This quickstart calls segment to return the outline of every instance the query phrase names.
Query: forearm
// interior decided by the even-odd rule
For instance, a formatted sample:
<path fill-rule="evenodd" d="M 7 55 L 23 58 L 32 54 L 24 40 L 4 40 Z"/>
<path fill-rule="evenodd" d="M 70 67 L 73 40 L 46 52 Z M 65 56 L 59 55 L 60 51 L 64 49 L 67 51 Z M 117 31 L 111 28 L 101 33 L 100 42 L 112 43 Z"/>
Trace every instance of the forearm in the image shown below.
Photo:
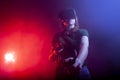
<path fill-rule="evenodd" d="M 50 54 L 48 58 L 50 62 L 51 61 L 52 62 L 56 60 L 58 56 L 57 55 L 54 49 L 52 48 L 50 52 Z"/>
<path fill-rule="evenodd" d="M 52 54 L 49 55 L 49 61 L 52 62 L 56 60 L 57 59 L 57 55 L 56 55 L 52 53 Z"/>
<path fill-rule="evenodd" d="M 77 60 L 80 64 L 81 68 L 82 67 L 88 55 L 88 47 L 84 46 L 83 46 L 79 52 L 79 53 L 76 59 L 77 59 Z"/>

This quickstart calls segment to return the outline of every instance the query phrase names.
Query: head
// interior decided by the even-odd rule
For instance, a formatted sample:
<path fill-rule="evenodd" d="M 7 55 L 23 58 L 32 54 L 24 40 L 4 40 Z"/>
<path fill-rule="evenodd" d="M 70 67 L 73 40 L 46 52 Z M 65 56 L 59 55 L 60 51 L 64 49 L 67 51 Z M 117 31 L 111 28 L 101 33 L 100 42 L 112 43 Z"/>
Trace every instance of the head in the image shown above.
<path fill-rule="evenodd" d="M 78 27 L 77 23 L 78 25 L 77 21 L 78 23 L 77 18 L 77 17 L 76 13 L 74 9 L 68 9 L 61 11 L 59 14 L 59 18 L 61 23 L 63 27 L 63 28 L 70 29 L 76 28 L 76 25 Z"/>

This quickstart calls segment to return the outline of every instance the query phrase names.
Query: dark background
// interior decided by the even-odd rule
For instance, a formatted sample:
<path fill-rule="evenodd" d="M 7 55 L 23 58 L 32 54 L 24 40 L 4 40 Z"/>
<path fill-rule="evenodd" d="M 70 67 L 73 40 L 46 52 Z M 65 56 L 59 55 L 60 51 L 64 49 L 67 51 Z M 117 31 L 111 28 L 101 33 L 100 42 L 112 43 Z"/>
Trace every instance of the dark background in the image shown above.
<path fill-rule="evenodd" d="M 90 39 L 90 43 L 88 61 L 88 66 L 90 70 L 92 77 L 92 78 L 96 79 L 105 78 L 110 78 L 115 79 L 113 78 L 119 77 L 120 73 L 120 62 L 119 64 L 120 58 L 120 25 L 120 1 L 118 0 L 1 0 L 0 3 L 0 79 L 22 78 L 26 78 L 31 79 L 29 78 L 38 79 L 53 79 L 54 77 L 55 67 L 55 63 L 51 63 L 48 61 L 48 57 L 51 44 L 51 40 L 53 36 L 59 29 L 60 28 L 59 23 L 57 16 L 60 11 L 66 8 L 74 8 L 76 11 L 78 16 L 79 24 L 81 28 L 85 28 L 89 31 Z M 4 55 L 7 50 L 14 50 L 18 51 L 16 53 L 18 61 L 14 64 L 5 64 L 3 59 Z"/>

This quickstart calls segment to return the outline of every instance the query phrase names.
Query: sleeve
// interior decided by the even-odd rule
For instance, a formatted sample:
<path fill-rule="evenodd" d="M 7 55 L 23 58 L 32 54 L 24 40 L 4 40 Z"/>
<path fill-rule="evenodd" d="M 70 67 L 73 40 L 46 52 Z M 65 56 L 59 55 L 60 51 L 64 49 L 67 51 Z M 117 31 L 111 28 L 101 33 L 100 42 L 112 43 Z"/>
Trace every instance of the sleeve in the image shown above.
<path fill-rule="evenodd" d="M 85 29 L 80 29 L 80 32 L 82 36 L 86 36 L 89 37 L 89 34 L 87 30 Z"/>

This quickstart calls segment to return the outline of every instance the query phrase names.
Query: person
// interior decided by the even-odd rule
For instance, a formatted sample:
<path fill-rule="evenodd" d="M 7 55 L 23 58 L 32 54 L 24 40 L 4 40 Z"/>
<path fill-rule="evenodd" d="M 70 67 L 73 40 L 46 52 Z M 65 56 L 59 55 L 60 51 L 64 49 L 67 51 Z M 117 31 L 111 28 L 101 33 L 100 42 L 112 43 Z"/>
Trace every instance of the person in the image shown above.
<path fill-rule="evenodd" d="M 58 16 L 60 20 L 60 22 L 62 26 L 62 30 L 54 35 L 52 42 L 52 48 L 50 52 L 49 59 L 51 62 L 55 61 L 57 62 L 56 75 L 56 80 L 86 80 L 90 80 L 90 73 L 86 63 L 87 55 L 88 57 L 89 40 L 89 35 L 87 30 L 79 28 L 78 19 L 75 9 L 66 9 L 62 11 L 61 11 Z"/>

